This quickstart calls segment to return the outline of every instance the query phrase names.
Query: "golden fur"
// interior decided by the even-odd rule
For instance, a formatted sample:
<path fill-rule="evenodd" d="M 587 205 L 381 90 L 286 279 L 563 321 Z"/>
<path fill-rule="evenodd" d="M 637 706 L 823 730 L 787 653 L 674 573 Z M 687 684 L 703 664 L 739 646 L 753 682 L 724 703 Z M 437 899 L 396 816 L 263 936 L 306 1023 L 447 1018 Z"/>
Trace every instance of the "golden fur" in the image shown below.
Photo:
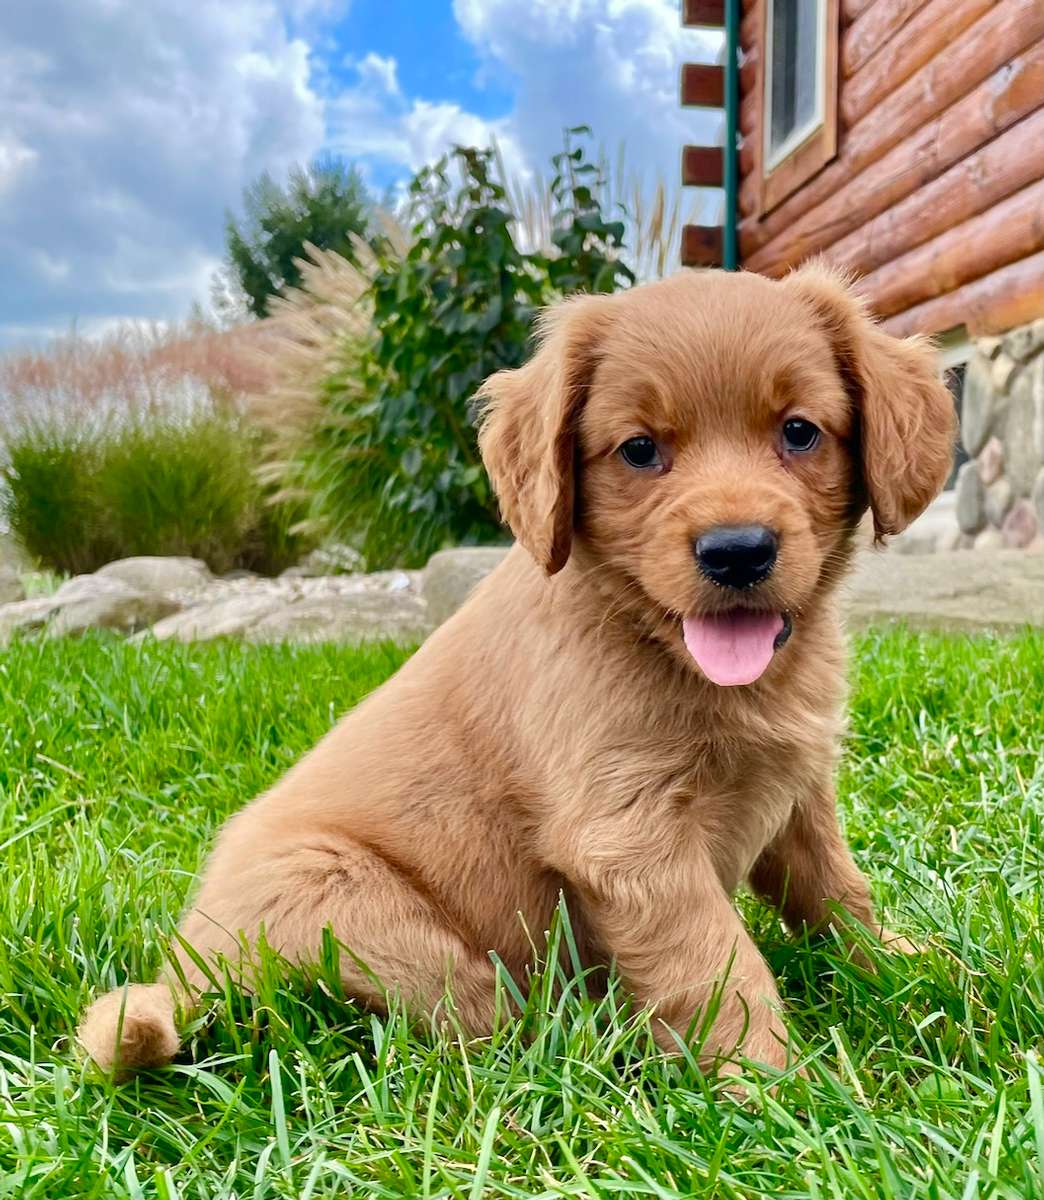
<path fill-rule="evenodd" d="M 566 895 L 586 964 L 614 961 L 637 1001 L 655 1008 L 659 1040 L 671 1049 L 727 973 L 720 1009 L 704 1050 L 708 1058 L 736 1051 L 782 1067 L 788 1050 L 775 982 L 729 899 L 743 881 L 777 905 L 790 926 L 825 924 L 836 904 L 876 929 L 866 882 L 852 861 L 835 817 L 833 774 L 843 716 L 844 654 L 835 596 L 861 515 L 870 508 L 878 535 L 899 531 L 928 504 L 947 476 L 954 434 L 953 406 L 926 344 L 887 337 L 834 275 L 812 266 L 778 282 L 747 274 L 689 272 L 615 296 L 574 298 L 546 314 L 539 351 L 525 367 L 493 376 L 481 390 L 483 458 L 517 544 L 500 567 L 400 671 L 352 712 L 280 782 L 224 825 L 180 932 L 202 957 L 238 963 L 249 986 L 249 943 L 259 935 L 292 960 L 313 960 L 326 925 L 353 952 L 342 956 L 346 991 L 379 1008 L 392 990 L 419 1016 L 439 1009 L 448 979 L 459 1021 L 477 1034 L 490 1028 L 495 984 L 490 949 L 520 978 L 531 959 L 529 932 L 546 930 L 561 891 Z M 755 684 L 723 689 L 706 680 L 683 645 L 679 618 L 732 603 L 695 570 L 692 539 L 711 525 L 762 521 L 781 533 L 777 568 L 756 590 L 756 604 L 792 614 L 793 634 Z M 124 1070 L 165 1062 L 177 1051 L 176 1010 L 192 1005 L 170 976 L 103 996 L 85 1014 L 79 1038 L 99 1066 Z M 650 434 L 669 452 L 670 469 L 656 476 L 631 470 L 616 452 L 623 440 Z M 819 449 L 800 458 L 780 452 L 780 424 L 797 413 L 824 430 Z M 192 989 L 205 978 L 188 955 L 179 964 Z"/>

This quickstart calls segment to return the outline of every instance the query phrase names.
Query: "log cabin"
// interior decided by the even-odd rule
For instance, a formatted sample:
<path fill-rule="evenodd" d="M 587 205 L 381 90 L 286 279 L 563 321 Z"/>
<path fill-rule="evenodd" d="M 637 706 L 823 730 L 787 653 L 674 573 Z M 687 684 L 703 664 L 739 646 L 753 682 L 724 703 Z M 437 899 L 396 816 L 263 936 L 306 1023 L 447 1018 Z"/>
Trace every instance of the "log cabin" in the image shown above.
<path fill-rule="evenodd" d="M 685 146 L 682 153 L 682 184 L 725 189 L 721 224 L 684 228 L 681 259 L 686 265 L 740 268 L 778 277 L 809 257 L 820 256 L 848 270 L 887 329 L 899 335 L 933 335 L 961 412 L 962 441 L 953 479 L 958 526 L 953 545 L 1003 545 L 1044 549 L 1044 0 L 682 0 L 683 24 L 724 32 L 722 63 L 685 65 L 681 74 L 681 104 L 723 108 L 725 136 L 721 147 Z"/>

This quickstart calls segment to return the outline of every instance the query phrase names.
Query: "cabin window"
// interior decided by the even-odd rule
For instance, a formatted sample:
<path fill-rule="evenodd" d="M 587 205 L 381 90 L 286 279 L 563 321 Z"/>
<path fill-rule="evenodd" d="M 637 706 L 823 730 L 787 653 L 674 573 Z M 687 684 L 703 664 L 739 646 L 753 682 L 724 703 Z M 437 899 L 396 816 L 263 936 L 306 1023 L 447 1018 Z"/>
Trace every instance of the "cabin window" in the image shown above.
<path fill-rule="evenodd" d="M 762 211 L 767 211 L 795 191 L 837 153 L 837 96 L 838 0 L 763 0 L 764 23 L 762 44 L 764 48 L 761 88 L 761 141 Z"/>

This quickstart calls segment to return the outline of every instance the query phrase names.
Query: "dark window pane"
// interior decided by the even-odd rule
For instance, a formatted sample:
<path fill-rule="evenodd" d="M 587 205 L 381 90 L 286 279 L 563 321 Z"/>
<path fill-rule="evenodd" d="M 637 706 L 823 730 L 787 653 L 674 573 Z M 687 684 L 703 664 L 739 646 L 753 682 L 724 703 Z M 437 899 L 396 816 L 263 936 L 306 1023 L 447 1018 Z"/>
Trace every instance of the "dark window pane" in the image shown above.
<path fill-rule="evenodd" d="M 796 130 L 807 128 L 817 114 L 817 95 L 820 82 L 817 67 L 817 51 L 820 0 L 772 0 L 772 42 L 771 51 L 772 71 L 770 145 L 772 150 L 778 149 Z"/>

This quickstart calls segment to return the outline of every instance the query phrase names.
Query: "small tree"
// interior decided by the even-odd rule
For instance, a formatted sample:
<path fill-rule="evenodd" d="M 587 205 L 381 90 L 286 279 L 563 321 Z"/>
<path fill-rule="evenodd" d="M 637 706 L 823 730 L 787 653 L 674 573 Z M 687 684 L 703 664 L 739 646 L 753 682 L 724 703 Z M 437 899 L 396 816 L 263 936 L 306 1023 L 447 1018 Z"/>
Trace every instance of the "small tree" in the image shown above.
<path fill-rule="evenodd" d="M 304 255 L 305 242 L 333 251 L 354 262 L 353 235 L 369 240 L 374 236 L 374 203 L 357 169 L 338 159 L 323 159 L 306 168 L 297 167 L 290 171 L 286 185 L 280 185 L 266 172 L 244 191 L 242 221 L 229 214 L 226 221 L 227 258 L 225 267 L 231 283 L 243 293 L 250 311 L 258 318 L 267 316 L 270 299 L 288 287 L 299 287 L 302 277 L 295 261 Z"/>

